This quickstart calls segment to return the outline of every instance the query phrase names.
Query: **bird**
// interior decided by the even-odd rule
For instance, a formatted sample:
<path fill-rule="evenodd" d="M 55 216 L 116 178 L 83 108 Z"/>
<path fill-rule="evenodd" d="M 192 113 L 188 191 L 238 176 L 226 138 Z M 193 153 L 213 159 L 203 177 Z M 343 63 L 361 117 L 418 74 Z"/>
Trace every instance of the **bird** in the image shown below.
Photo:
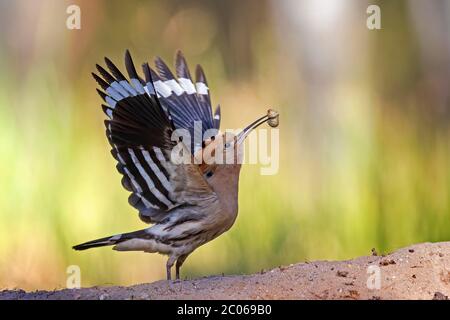
<path fill-rule="evenodd" d="M 278 126 L 278 112 L 271 110 L 236 134 L 220 132 L 221 112 L 219 104 L 212 113 L 209 88 L 202 66 L 196 65 L 195 81 L 191 76 L 186 60 L 182 52 L 178 50 L 175 56 L 175 76 L 160 56 L 155 59 L 155 71 L 147 62 L 142 64 L 143 78 L 138 75 L 129 50 L 125 50 L 125 68 L 129 76 L 128 80 L 111 60 L 105 57 L 105 63 L 108 70 L 97 64 L 98 73 L 91 73 L 99 87 L 97 91 L 104 102 L 101 107 L 106 116 L 105 125 L 107 138 L 111 146 L 111 153 L 117 162 L 117 170 L 122 175 L 121 184 L 130 193 L 128 203 L 137 210 L 141 220 L 151 226 L 141 230 L 105 237 L 73 246 L 74 250 L 79 250 L 112 245 L 115 251 L 140 251 L 168 255 L 166 266 L 167 280 L 171 280 L 172 267 L 175 263 L 176 279 L 180 279 L 180 269 L 186 259 L 194 250 L 229 230 L 236 220 L 238 209 L 238 188 L 244 139 L 257 127 L 266 122 L 272 127 Z"/>

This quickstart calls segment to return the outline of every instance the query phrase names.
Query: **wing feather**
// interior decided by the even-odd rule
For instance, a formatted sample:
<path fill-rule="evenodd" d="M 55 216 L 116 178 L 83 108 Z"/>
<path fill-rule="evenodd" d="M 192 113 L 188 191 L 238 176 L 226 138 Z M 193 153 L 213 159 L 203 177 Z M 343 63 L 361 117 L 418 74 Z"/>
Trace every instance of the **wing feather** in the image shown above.
<path fill-rule="evenodd" d="M 196 79 L 194 84 L 188 65 L 184 56 L 181 51 L 178 51 L 175 59 L 175 76 L 165 62 L 159 57 L 155 58 L 156 71 L 150 70 L 160 102 L 163 108 L 170 111 L 176 128 L 188 129 L 192 140 L 190 142 L 192 155 L 202 146 L 202 141 L 205 140 L 218 133 L 220 121 L 216 121 L 212 113 L 210 94 L 205 75 L 201 66 L 197 65 L 196 70 Z M 208 131 L 208 135 L 204 134 Z M 199 125 L 201 122 L 201 129 Z"/>
<path fill-rule="evenodd" d="M 184 143 L 171 139 L 177 124 L 189 125 L 185 117 L 190 114 L 187 110 L 183 110 L 176 104 L 182 101 L 187 104 L 194 101 L 185 94 L 184 100 L 165 100 L 162 93 L 157 87 L 158 80 L 171 91 L 183 88 L 176 80 L 178 87 L 171 83 L 169 86 L 163 82 L 175 80 L 174 76 L 162 60 L 158 60 L 157 67 L 159 74 L 153 71 L 147 64 L 142 64 L 145 80 L 138 75 L 128 49 L 125 54 L 125 66 L 130 79 L 128 80 L 112 61 L 105 57 L 105 62 L 109 71 L 99 65 L 95 66 L 100 75 L 92 74 L 101 89 L 96 89 L 104 102 L 102 109 L 108 118 L 105 122 L 107 138 L 112 147 L 111 153 L 118 162 L 117 169 L 122 176 L 121 182 L 124 188 L 132 193 L 128 200 L 130 204 L 137 209 L 142 220 L 149 223 L 157 222 L 167 218 L 173 209 L 181 205 L 193 205 L 204 197 L 211 198 L 216 196 L 204 179 L 198 165 L 192 164 L 176 164 L 171 161 L 171 151 L 178 143 L 185 149 Z M 191 78 L 187 66 L 179 72 Z M 166 101 L 162 105 L 161 100 Z M 189 107 L 195 108 L 193 104 Z M 159 89 L 163 90 L 164 86 Z"/>

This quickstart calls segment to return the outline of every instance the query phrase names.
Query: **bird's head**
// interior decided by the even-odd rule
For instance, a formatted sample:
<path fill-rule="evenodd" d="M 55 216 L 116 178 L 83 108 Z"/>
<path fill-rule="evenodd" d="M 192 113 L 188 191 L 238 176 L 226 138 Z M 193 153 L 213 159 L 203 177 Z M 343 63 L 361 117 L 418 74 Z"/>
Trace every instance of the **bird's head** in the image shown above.
<path fill-rule="evenodd" d="M 269 109 L 266 115 L 259 118 L 250 124 L 237 134 L 229 132 L 219 133 L 219 134 L 208 139 L 204 143 L 204 148 L 202 148 L 196 156 L 202 156 L 202 162 L 201 169 L 207 180 L 214 181 L 213 177 L 231 174 L 235 173 L 239 173 L 243 158 L 244 148 L 243 148 L 245 140 L 253 130 L 262 124 L 267 122 L 272 127 L 277 127 L 279 122 L 279 114 L 275 110 Z"/>

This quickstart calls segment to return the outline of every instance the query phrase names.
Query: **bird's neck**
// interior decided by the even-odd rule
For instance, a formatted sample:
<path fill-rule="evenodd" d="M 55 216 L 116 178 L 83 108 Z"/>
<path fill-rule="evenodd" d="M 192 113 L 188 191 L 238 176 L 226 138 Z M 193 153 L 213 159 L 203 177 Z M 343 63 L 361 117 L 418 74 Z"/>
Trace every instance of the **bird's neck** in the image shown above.
<path fill-rule="evenodd" d="M 233 220 L 236 216 L 238 211 L 238 192 L 239 176 L 241 165 L 234 165 L 228 169 L 218 172 L 215 178 L 215 183 L 211 184 L 218 197 L 222 208 L 225 214 L 229 215 L 233 217 Z"/>

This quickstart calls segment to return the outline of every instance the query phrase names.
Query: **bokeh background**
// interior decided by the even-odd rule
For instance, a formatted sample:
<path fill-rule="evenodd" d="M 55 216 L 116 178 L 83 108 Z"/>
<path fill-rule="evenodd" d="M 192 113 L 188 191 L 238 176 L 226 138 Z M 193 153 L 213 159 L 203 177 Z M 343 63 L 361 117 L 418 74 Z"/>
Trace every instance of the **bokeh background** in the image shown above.
<path fill-rule="evenodd" d="M 183 276 L 192 277 L 215 274 L 243 274 L 306 260 L 322 259 L 331 260 L 370 254 L 371 247 L 383 252 L 418 242 L 450 240 L 450 155 L 449 132 L 450 108 L 449 90 L 450 70 L 450 1 L 441 0 L 423 1 L 299 0 L 117 1 L 0 0 L 0 288 L 50 289 L 65 287 L 68 265 L 80 265 L 83 286 L 113 284 L 126 285 L 163 279 L 165 258 L 156 254 L 117 252 L 104 248 L 82 252 L 74 252 L 70 246 L 87 240 L 144 227 L 129 204 L 104 134 L 103 115 L 90 73 L 105 55 L 122 65 L 123 51 L 129 47 L 137 64 L 152 60 L 157 54 L 171 62 L 176 49 L 182 49 L 193 67 L 200 62 L 206 71 L 214 104 L 221 103 L 224 128 L 241 128 L 271 106 L 280 111 L 280 169 L 277 175 L 261 177 L 259 165 L 245 165 L 241 175 L 239 217 L 229 232 L 194 252 L 183 267 Z M 382 30 L 369 30 L 366 26 L 368 4 L 377 4 L 381 7 Z M 81 30 L 67 30 L 66 9 L 71 3 L 81 6 Z"/>

